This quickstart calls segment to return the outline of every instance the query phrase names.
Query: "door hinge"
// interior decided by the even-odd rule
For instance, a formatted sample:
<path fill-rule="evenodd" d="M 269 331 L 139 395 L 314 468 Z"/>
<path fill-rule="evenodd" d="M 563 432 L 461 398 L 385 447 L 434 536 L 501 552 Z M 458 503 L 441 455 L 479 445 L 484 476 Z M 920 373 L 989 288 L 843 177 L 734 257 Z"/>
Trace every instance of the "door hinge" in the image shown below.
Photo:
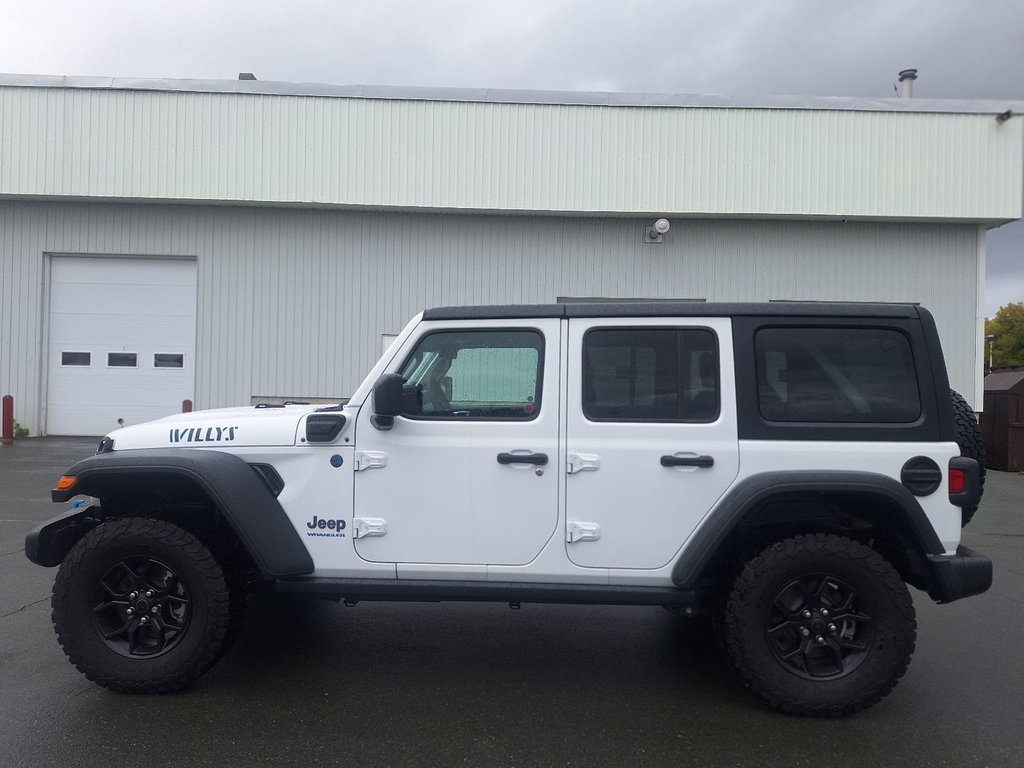
<path fill-rule="evenodd" d="M 354 518 L 352 527 L 353 535 L 355 539 L 378 536 L 384 536 L 387 532 L 387 524 L 386 520 L 379 518 Z"/>
<path fill-rule="evenodd" d="M 595 523 L 581 522 L 569 522 L 567 525 L 567 531 L 566 542 L 571 543 L 582 541 L 595 541 L 601 539 L 601 526 Z"/>
<path fill-rule="evenodd" d="M 599 469 L 600 465 L 600 457 L 595 454 L 583 454 L 569 453 L 567 456 L 567 470 L 568 474 L 573 474 L 585 471 L 595 471 Z"/>
<path fill-rule="evenodd" d="M 382 468 L 386 466 L 387 462 L 387 454 L 382 452 L 364 451 L 356 451 L 354 454 L 354 467 L 355 471 L 359 471 L 372 468 Z"/>

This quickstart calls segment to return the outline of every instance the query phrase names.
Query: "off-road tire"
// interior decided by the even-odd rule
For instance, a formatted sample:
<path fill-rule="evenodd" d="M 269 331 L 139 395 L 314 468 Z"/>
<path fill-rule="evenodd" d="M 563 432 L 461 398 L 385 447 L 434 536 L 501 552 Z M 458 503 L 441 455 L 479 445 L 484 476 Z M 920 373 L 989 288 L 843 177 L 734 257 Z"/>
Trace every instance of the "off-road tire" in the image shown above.
<path fill-rule="evenodd" d="M 906 670 L 916 643 L 916 619 L 911 597 L 896 570 L 873 549 L 854 540 L 828 533 L 793 537 L 774 544 L 749 561 L 738 576 L 726 607 L 727 646 L 731 659 L 748 687 L 772 708 L 790 714 L 833 717 L 846 716 L 873 705 L 892 690 Z M 782 637 L 780 630 L 808 643 L 799 647 L 828 661 L 842 653 L 836 650 L 850 621 L 858 633 L 851 639 L 865 646 L 863 651 L 850 651 L 844 671 L 816 677 L 805 670 L 796 669 L 801 653 L 784 662 L 774 637 Z M 829 619 L 820 620 L 821 607 L 829 604 L 829 589 L 818 589 L 821 599 L 806 591 L 789 592 L 788 585 L 807 582 L 825 584 L 849 586 L 849 610 L 836 605 L 829 615 L 840 625 L 840 635 L 829 634 Z M 778 621 L 780 596 L 803 595 L 804 605 L 790 603 L 799 621 Z M 805 608 L 811 609 L 816 628 L 807 639 L 802 634 Z M 816 646 L 816 631 L 824 636 L 826 645 Z M 842 621 L 841 616 L 854 614 L 867 618 Z"/>
<path fill-rule="evenodd" d="M 230 626 L 231 597 L 222 569 L 206 546 L 185 529 L 166 521 L 127 516 L 107 521 L 90 531 L 73 546 L 59 569 L 53 589 L 52 616 L 58 640 L 69 659 L 88 679 L 112 690 L 129 693 L 165 693 L 189 687 L 217 658 Z M 115 578 L 110 576 L 121 564 L 141 562 L 163 565 L 177 577 L 172 581 L 179 605 L 187 603 L 187 619 L 169 642 L 163 633 L 165 650 L 134 656 L 138 649 L 115 649 L 109 642 L 119 642 L 121 636 L 105 641 L 99 618 L 122 616 L 126 626 L 133 626 L 119 600 L 112 597 L 107 601 L 118 605 L 100 610 L 96 595 L 110 593 L 102 587 Z M 145 566 L 135 581 L 149 582 L 152 566 Z M 156 605 L 150 609 L 158 619 L 168 603 L 163 607 Z M 136 623 L 143 612 L 140 608 L 135 615 Z M 154 632 L 152 623 L 146 631 Z"/>
<path fill-rule="evenodd" d="M 980 470 L 979 481 L 980 488 L 983 493 L 986 473 L 986 461 L 983 437 L 975 413 L 964 397 L 954 390 L 950 390 L 956 433 L 956 440 L 962 456 L 974 459 L 978 462 Z M 962 507 L 962 528 L 970 523 L 979 506 Z"/>

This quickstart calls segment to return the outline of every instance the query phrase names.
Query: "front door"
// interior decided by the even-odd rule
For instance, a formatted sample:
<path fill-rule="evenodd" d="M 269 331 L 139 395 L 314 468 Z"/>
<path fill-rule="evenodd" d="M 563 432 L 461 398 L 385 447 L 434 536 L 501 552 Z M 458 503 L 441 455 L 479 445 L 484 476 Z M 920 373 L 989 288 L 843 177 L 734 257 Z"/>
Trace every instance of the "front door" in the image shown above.
<path fill-rule="evenodd" d="M 728 319 L 643 318 L 639 319 L 574 319 L 569 322 L 567 441 L 567 547 L 570 559 L 580 566 L 652 570 L 667 565 L 739 472 L 731 325 Z"/>
<path fill-rule="evenodd" d="M 395 369 L 404 378 L 405 410 L 387 431 L 372 426 L 370 402 L 360 410 L 356 434 L 355 518 L 360 535 L 354 544 L 361 558 L 376 562 L 488 565 L 523 565 L 534 559 L 555 533 L 558 519 L 558 432 L 560 328 L 557 318 L 476 323 L 470 321 L 446 322 L 443 328 L 424 322 L 407 346 L 410 352 L 396 360 Z"/>

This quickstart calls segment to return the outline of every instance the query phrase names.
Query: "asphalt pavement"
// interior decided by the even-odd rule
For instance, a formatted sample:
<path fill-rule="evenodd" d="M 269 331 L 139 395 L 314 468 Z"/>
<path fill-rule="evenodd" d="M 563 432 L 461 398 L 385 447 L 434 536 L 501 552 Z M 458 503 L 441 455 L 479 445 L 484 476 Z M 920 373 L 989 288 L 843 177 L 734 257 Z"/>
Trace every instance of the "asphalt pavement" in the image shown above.
<path fill-rule="evenodd" d="M 914 591 L 920 629 L 917 649 L 907 675 L 892 694 L 867 712 L 842 720 L 806 719 L 775 714 L 744 690 L 705 633 L 659 608 L 524 605 L 516 612 L 503 605 L 361 603 L 354 608 L 312 599 L 270 595 L 252 596 L 244 629 L 232 651 L 189 692 L 159 697 L 112 694 L 87 681 L 67 662 L 53 635 L 48 598 L 56 570 L 37 567 L 23 557 L 23 536 L 32 526 L 61 512 L 65 505 L 50 504 L 48 490 L 65 467 L 92 452 L 96 441 L 44 438 L 0 446 L 0 766 L 10 766 L 611 766 L 916 766 L 1024 766 L 1024 476 L 990 472 L 983 505 L 963 542 L 995 560 L 995 584 L 987 594 L 941 607 Z"/>

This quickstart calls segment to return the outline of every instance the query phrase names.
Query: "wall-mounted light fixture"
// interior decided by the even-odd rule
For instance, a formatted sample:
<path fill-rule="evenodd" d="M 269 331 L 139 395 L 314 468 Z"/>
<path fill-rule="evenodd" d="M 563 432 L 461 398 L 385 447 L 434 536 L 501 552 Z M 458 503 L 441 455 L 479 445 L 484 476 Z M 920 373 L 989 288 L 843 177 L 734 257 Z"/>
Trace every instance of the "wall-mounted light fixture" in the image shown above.
<path fill-rule="evenodd" d="M 667 218 L 658 218 L 652 225 L 648 225 L 645 230 L 645 243 L 661 243 L 665 234 L 669 231 L 671 225 Z"/>

